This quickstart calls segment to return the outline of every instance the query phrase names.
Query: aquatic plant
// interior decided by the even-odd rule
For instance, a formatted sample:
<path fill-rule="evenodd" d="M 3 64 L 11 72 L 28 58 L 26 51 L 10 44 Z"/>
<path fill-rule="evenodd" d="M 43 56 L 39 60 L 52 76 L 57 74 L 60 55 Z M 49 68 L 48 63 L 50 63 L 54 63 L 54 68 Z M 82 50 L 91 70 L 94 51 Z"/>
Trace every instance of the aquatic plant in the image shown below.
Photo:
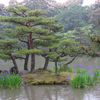
<path fill-rule="evenodd" d="M 96 83 L 100 82 L 100 70 L 96 69 L 94 72 L 94 74 L 93 78 Z"/>
<path fill-rule="evenodd" d="M 20 87 L 22 83 L 22 78 L 18 75 L 16 75 L 12 74 L 14 75 L 7 74 L 5 75 L 0 75 L 0 88 L 16 88 Z"/>
<path fill-rule="evenodd" d="M 86 70 L 82 69 L 78 69 L 76 77 L 71 81 L 71 83 L 72 87 L 77 88 L 84 88 L 89 86 L 93 86 L 94 84 L 93 80 L 94 81 L 93 79 Z"/>

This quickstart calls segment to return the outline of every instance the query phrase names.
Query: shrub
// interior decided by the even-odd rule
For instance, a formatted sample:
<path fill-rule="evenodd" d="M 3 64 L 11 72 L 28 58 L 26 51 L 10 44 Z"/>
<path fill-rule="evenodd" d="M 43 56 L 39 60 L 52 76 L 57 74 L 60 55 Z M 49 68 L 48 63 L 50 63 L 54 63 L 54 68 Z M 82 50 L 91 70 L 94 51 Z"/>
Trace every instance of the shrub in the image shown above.
<path fill-rule="evenodd" d="M 9 74 L 5 75 L 0 75 L 0 87 L 3 88 L 17 88 L 21 86 L 22 82 L 22 78 L 18 75 L 12 75 Z"/>

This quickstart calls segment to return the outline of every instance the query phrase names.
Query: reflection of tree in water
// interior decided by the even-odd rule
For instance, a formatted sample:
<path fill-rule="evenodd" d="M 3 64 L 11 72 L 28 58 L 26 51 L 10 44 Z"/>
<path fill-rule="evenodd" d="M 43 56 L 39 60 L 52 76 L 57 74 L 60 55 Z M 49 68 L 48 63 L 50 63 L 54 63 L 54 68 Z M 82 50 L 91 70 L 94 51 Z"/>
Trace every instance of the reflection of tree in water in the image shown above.
<path fill-rule="evenodd" d="M 49 100 L 58 100 L 58 92 L 60 91 L 59 88 L 51 87 L 46 87 L 44 92 L 44 96 Z"/>
<path fill-rule="evenodd" d="M 70 91 L 71 92 L 70 90 L 65 87 L 61 86 L 51 86 L 43 88 L 43 92 L 44 92 L 42 97 L 44 98 L 40 99 L 41 100 L 75 100 L 72 98 L 75 98 L 71 95 Z M 39 99 L 38 98 L 38 100 L 39 100 Z"/>
<path fill-rule="evenodd" d="M 86 89 L 77 90 L 79 89 L 73 89 L 69 87 L 65 86 L 25 86 L 20 89 L 8 90 L 7 89 L 5 90 L 0 90 L 0 100 L 99 100 L 100 98 L 100 90 L 99 88 L 100 86 L 98 86 L 94 88 L 88 89 L 90 88 Z"/>
<path fill-rule="evenodd" d="M 52 95 L 51 94 L 50 87 L 46 87 L 43 92 L 44 92 L 43 95 L 43 96 L 42 100 L 45 100 L 47 97 L 48 100 L 52 100 Z"/>
<path fill-rule="evenodd" d="M 97 93 L 100 94 L 100 89 L 98 92 L 98 88 L 92 89 L 94 88 L 90 89 L 84 89 L 80 90 L 69 88 L 71 87 L 63 86 L 34 86 L 30 87 L 26 87 L 25 89 L 26 93 L 28 99 L 24 99 L 27 100 L 93 100 L 91 99 L 96 100 L 98 98 L 100 98 L 100 96 L 98 95 L 96 96 Z"/>
<path fill-rule="evenodd" d="M 20 99 L 23 95 L 23 93 L 22 89 L 11 89 L 13 90 L 9 89 L 4 89 L 0 90 L 0 100 L 15 100 L 19 98 Z"/>
<path fill-rule="evenodd" d="M 41 87 L 37 86 L 34 86 L 30 87 L 24 87 L 26 96 L 28 99 L 29 100 L 59 100 L 59 93 L 60 89 L 52 86 L 39 86 Z"/>
<path fill-rule="evenodd" d="M 35 100 L 35 96 L 33 95 L 35 95 L 34 91 L 31 91 L 31 87 L 25 86 L 24 85 L 25 94 L 27 98 L 27 100 L 32 100 L 32 97 L 34 97 L 34 100 Z"/>
<path fill-rule="evenodd" d="M 83 100 L 83 99 L 85 92 L 81 91 L 74 91 L 70 88 L 68 86 L 68 89 L 66 85 L 66 87 L 61 86 L 57 86 L 53 87 L 45 88 L 44 94 L 44 98 L 45 97 L 47 98 L 42 100 Z"/>

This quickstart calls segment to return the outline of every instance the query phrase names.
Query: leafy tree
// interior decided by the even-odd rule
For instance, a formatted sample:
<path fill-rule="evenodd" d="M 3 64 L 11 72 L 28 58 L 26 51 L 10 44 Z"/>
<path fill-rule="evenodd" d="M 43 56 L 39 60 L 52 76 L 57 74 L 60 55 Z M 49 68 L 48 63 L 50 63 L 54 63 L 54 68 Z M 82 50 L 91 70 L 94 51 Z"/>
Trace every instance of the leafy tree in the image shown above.
<path fill-rule="evenodd" d="M 54 34 L 61 30 L 62 27 L 57 24 L 57 21 L 52 19 L 53 18 L 47 18 L 44 13 L 45 12 L 43 12 L 39 10 L 31 10 L 25 7 L 26 6 L 19 6 L 21 5 L 14 7 L 9 9 L 9 10 L 12 14 L 11 15 L 13 16 L 7 17 L 0 17 L 0 21 L 5 22 L 13 23 L 15 26 L 16 27 L 12 30 L 11 31 L 16 34 L 16 36 L 19 40 L 19 41 L 24 43 L 25 45 L 26 46 L 19 49 L 22 49 L 18 52 L 17 53 L 19 54 L 26 55 L 25 64 L 24 68 L 27 70 L 27 67 L 29 55 L 31 55 L 31 72 L 33 72 L 35 68 L 35 54 L 41 54 L 43 53 L 41 49 L 38 48 L 38 46 L 39 44 L 42 49 L 42 45 L 47 45 L 45 46 L 49 45 L 54 38 L 51 38 L 55 35 Z"/>
<path fill-rule="evenodd" d="M 69 30 L 73 30 L 75 28 L 84 26 L 88 24 L 89 22 L 89 14 L 88 16 L 89 8 L 88 7 L 84 7 L 80 5 L 75 5 L 77 4 L 73 5 L 69 5 L 68 7 L 64 7 L 61 11 L 60 9 L 60 12 L 57 16 L 56 18 L 64 25 L 64 30 L 65 32 Z"/>
<path fill-rule="evenodd" d="M 38 10 L 36 9 L 41 10 L 46 10 L 48 12 L 47 15 L 48 16 L 54 16 L 56 13 L 57 12 L 53 9 L 56 7 L 55 4 L 56 3 L 55 0 L 24 0 L 24 2 L 22 4 L 29 8 L 33 10 Z"/>
<path fill-rule="evenodd" d="M 97 29 L 97 31 L 100 27 L 99 23 L 100 25 L 100 3 L 97 4 L 93 5 L 91 8 L 91 14 L 89 15 L 91 15 L 90 19 L 93 24 L 95 25 L 95 29 Z"/>

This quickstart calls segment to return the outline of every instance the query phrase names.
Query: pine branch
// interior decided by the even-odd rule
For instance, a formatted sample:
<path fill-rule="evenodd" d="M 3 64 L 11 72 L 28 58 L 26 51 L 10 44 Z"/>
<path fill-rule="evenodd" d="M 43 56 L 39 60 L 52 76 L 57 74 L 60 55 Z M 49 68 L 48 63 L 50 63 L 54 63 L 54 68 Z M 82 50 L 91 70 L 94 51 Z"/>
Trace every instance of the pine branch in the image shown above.
<path fill-rule="evenodd" d="M 16 58 L 14 59 L 26 59 L 23 57 L 13 56 Z"/>
<path fill-rule="evenodd" d="M 24 43 L 27 43 L 28 45 L 28 42 L 23 40 L 19 38 L 19 42 L 20 41 Z"/>
<path fill-rule="evenodd" d="M 70 64 L 75 60 L 77 56 L 73 57 L 70 61 L 63 65 L 66 66 Z"/>

